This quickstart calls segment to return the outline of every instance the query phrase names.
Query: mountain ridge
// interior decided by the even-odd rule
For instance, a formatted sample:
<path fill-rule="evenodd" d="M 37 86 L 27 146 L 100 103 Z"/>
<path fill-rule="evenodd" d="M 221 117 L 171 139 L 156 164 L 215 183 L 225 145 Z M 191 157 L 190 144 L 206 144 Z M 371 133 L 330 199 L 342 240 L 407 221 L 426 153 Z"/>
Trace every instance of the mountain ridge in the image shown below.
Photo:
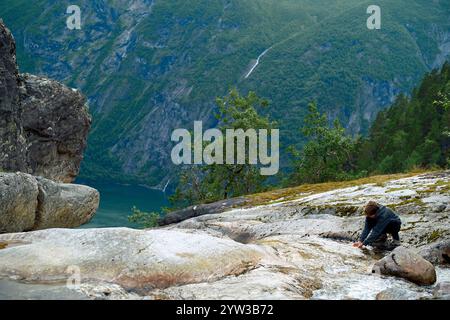
<path fill-rule="evenodd" d="M 0 17 L 6 19 L 18 39 L 19 58 L 26 71 L 50 76 L 82 90 L 88 97 L 94 121 L 86 159 L 82 166 L 82 178 L 110 180 L 126 183 L 132 182 L 163 187 L 176 171 L 170 160 L 170 134 L 173 129 L 192 126 L 193 120 L 203 120 L 205 125 L 216 126 L 214 97 L 225 95 L 229 87 L 236 86 L 243 91 L 253 90 L 272 101 L 271 116 L 280 123 L 284 145 L 304 143 L 297 131 L 306 112 L 305 104 L 316 99 L 322 111 L 326 111 L 330 119 L 339 118 L 352 134 L 365 133 L 378 112 L 389 106 L 400 92 L 408 93 L 429 69 L 447 60 L 450 50 L 449 4 L 437 0 L 431 5 L 421 0 L 396 2 L 382 1 L 382 30 L 369 31 L 366 27 L 368 1 L 320 1 L 266 0 L 251 2 L 243 0 L 186 1 L 172 0 L 163 2 L 150 0 L 80 1 L 84 23 L 80 32 L 72 32 L 64 28 L 66 15 L 64 3 L 47 0 L 32 2 L 13 0 L 14 4 L 0 5 Z M 271 46 L 249 78 L 244 78 L 255 58 Z M 371 52 L 380 47 L 381 56 Z"/>

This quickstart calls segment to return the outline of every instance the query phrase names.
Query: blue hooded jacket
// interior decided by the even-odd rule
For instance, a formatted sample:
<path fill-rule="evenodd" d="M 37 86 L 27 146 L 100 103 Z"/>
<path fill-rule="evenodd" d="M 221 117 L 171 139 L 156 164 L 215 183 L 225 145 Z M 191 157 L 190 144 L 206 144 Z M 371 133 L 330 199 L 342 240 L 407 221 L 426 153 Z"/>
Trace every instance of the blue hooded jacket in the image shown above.
<path fill-rule="evenodd" d="M 401 220 L 397 214 L 396 214 L 390 209 L 384 206 L 380 206 L 376 213 L 375 218 L 366 218 L 365 226 L 360 238 L 360 240 L 366 246 L 371 244 L 379 238 L 390 222 L 395 221 L 401 223 Z"/>

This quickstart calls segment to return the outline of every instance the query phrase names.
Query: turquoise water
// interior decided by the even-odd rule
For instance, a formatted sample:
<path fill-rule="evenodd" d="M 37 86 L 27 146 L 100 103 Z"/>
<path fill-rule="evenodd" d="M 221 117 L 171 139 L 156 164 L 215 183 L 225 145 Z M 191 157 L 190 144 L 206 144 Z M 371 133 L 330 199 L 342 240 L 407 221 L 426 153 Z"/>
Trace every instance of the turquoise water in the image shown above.
<path fill-rule="evenodd" d="M 128 221 L 128 217 L 131 213 L 133 205 L 145 212 L 154 211 L 158 211 L 163 207 L 168 205 L 168 200 L 163 192 L 139 186 L 131 186 L 107 183 L 79 181 L 77 183 L 87 185 L 96 189 L 100 192 L 100 204 L 99 209 L 93 219 L 87 224 L 81 227 L 84 228 L 123 227 L 137 228 L 139 226 Z"/>

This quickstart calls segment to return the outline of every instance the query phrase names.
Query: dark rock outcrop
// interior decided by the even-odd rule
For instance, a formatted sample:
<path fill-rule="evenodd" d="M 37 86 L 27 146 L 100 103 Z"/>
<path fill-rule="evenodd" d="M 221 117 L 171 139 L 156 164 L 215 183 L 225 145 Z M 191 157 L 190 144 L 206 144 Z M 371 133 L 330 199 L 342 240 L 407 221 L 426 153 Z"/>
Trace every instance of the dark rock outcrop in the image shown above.
<path fill-rule="evenodd" d="M 181 222 L 192 218 L 210 214 L 218 214 L 230 209 L 234 207 L 239 207 L 245 205 L 249 201 L 244 197 L 239 197 L 237 198 L 227 199 L 212 203 L 199 205 L 191 206 L 187 208 L 172 212 L 161 218 L 157 223 L 161 226 L 165 226 Z"/>
<path fill-rule="evenodd" d="M 404 278 L 419 285 L 431 285 L 435 283 L 437 279 L 435 267 L 430 262 L 424 259 L 419 255 L 412 251 L 404 247 L 398 247 L 389 255 L 375 263 L 373 270 L 374 273 L 379 273 L 383 275 L 395 276 Z"/>
<path fill-rule="evenodd" d="M 74 181 L 78 173 L 83 156 L 91 121 L 86 104 L 86 99 L 82 94 L 55 81 L 27 74 L 20 75 L 16 62 L 15 42 L 11 33 L 0 19 L 0 233 L 26 231 L 57 227 L 62 228 L 78 227 L 91 219 L 99 205 L 99 195 L 96 190 L 88 187 L 69 184 L 62 184 Z"/>
<path fill-rule="evenodd" d="M 26 74 L 21 76 L 24 88 L 20 96 L 23 113 L 22 121 L 24 129 L 24 133 L 29 145 L 28 150 L 28 159 L 31 172 L 56 181 L 69 183 L 73 181 L 78 174 L 91 122 L 86 106 L 86 98 L 79 92 L 69 88 L 57 82 Z"/>
<path fill-rule="evenodd" d="M 83 156 L 91 121 L 86 104 L 86 99 L 82 94 L 59 83 L 43 78 L 30 75 L 19 75 L 15 55 L 15 43 L 11 33 L 0 20 L 0 169 L 4 171 L 19 171 L 41 176 L 59 182 L 69 183 L 74 181 L 78 173 Z"/>
<path fill-rule="evenodd" d="M 15 48 L 15 42 L 10 32 L 0 20 L 0 170 L 11 169 L 22 171 L 27 168 L 26 155 L 26 141 L 23 134 L 23 128 L 21 122 L 21 112 L 19 96 L 19 76 L 16 63 Z"/>

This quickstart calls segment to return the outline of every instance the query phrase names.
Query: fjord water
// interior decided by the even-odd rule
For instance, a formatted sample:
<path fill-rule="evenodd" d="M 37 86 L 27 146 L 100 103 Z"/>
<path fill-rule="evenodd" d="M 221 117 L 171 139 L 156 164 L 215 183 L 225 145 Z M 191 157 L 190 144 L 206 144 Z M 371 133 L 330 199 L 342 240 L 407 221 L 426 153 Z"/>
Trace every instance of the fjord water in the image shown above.
<path fill-rule="evenodd" d="M 131 213 L 133 206 L 135 206 L 144 212 L 158 211 L 163 207 L 168 205 L 168 201 L 166 196 L 163 192 L 145 187 L 133 185 L 124 185 L 100 182 L 82 181 L 77 181 L 77 183 L 87 185 L 96 189 L 100 192 L 100 205 L 98 210 L 93 219 L 87 224 L 81 227 L 84 228 L 123 227 L 138 228 L 139 226 L 128 221 L 128 217 Z"/>

